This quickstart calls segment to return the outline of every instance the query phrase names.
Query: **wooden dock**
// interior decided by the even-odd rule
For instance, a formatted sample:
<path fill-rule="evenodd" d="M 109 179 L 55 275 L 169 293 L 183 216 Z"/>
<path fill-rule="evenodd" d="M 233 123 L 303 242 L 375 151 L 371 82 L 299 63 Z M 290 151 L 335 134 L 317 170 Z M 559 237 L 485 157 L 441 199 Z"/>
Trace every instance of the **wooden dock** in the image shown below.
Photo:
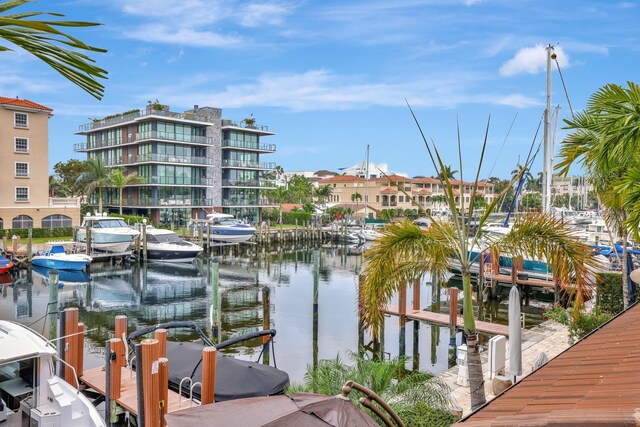
<path fill-rule="evenodd" d="M 136 373 L 125 367 L 121 367 L 121 397 L 116 400 L 117 404 L 137 417 L 137 410 L 138 406 L 137 397 Z M 96 368 L 85 370 L 83 374 L 79 379 L 80 382 L 88 387 L 93 389 L 104 396 L 106 392 L 106 376 L 104 367 L 96 367 Z M 175 392 L 169 389 L 168 394 L 168 399 L 167 412 L 173 412 L 194 406 L 193 402 L 186 398 L 182 398 Z"/>
<path fill-rule="evenodd" d="M 407 308 L 406 310 L 405 317 L 409 320 L 419 320 L 449 326 L 449 314 L 438 313 L 422 310 L 418 310 Z M 509 336 L 509 330 L 508 326 L 476 320 L 475 322 L 477 331 L 497 335 Z M 397 305 L 388 304 L 384 312 L 393 315 L 398 316 L 400 315 L 399 308 Z M 459 328 L 463 328 L 463 317 L 457 315 L 456 326 Z"/>

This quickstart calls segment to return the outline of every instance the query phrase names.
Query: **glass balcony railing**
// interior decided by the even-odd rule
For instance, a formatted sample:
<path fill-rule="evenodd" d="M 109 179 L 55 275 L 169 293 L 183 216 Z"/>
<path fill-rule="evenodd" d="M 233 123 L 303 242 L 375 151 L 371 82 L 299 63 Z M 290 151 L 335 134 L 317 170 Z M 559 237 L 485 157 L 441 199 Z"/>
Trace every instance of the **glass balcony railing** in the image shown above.
<path fill-rule="evenodd" d="M 213 138 L 203 136 L 179 134 L 173 133 L 153 131 L 147 131 L 134 134 L 130 134 L 124 138 L 116 139 L 105 139 L 97 141 L 74 144 L 74 151 L 79 152 L 89 151 L 102 148 L 119 146 L 132 144 L 140 141 L 151 140 L 155 140 L 175 142 L 185 144 L 213 145 Z"/>
<path fill-rule="evenodd" d="M 253 142 L 242 141 L 230 139 L 226 139 L 222 141 L 222 148 L 234 148 L 250 150 L 254 151 L 269 152 L 276 152 L 276 144 L 260 144 Z"/>
<path fill-rule="evenodd" d="M 278 205 L 267 200 L 260 200 L 240 199 L 232 198 L 230 199 L 225 199 L 221 202 L 223 206 L 276 206 Z"/>
<path fill-rule="evenodd" d="M 257 169 L 262 170 L 274 170 L 276 165 L 274 162 L 262 162 L 264 163 L 250 161 L 227 159 L 222 159 L 222 167 L 233 168 Z"/>
<path fill-rule="evenodd" d="M 211 158 L 201 157 L 181 156 L 161 154 L 151 154 L 144 154 L 128 157 L 103 160 L 103 163 L 107 166 L 113 166 L 130 165 L 142 163 L 155 163 L 186 164 L 206 166 L 211 165 L 213 162 Z"/>
<path fill-rule="evenodd" d="M 84 124 L 79 127 L 79 132 L 85 132 L 100 128 L 119 124 L 132 121 L 139 117 L 148 116 L 161 116 L 176 119 L 196 121 L 206 123 L 208 123 L 208 119 L 189 112 L 181 113 L 159 110 L 152 110 L 148 111 L 138 111 L 118 116 L 103 120 L 95 120 L 90 123 Z"/>
<path fill-rule="evenodd" d="M 276 186 L 275 181 L 259 180 L 238 180 L 222 179 L 222 187 L 242 187 L 265 188 L 275 188 Z"/>
<path fill-rule="evenodd" d="M 213 206 L 213 199 L 201 198 L 203 199 L 194 198 L 166 199 L 160 198 L 156 200 L 149 198 L 125 198 L 123 201 L 123 206 L 130 207 L 204 207 L 208 207 Z"/>
<path fill-rule="evenodd" d="M 137 184 L 134 186 L 157 185 L 179 185 L 202 186 L 213 186 L 213 178 L 206 178 L 184 177 L 185 178 L 177 177 L 172 177 L 154 176 L 150 178 L 145 176 L 146 181 L 141 184 Z"/>

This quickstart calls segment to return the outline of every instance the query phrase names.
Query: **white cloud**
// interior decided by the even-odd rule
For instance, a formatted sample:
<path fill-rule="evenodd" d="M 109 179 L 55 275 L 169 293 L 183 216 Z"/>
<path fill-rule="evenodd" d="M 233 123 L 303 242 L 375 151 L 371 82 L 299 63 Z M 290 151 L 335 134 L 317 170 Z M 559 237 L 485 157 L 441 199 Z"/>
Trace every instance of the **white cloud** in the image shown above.
<path fill-rule="evenodd" d="M 125 35 L 131 38 L 145 41 L 172 44 L 183 46 L 212 47 L 232 47 L 242 43 L 244 38 L 236 36 L 229 36 L 210 31 L 191 28 L 177 28 L 174 26 L 162 24 L 147 24 L 126 32 Z"/>
<path fill-rule="evenodd" d="M 546 69 L 546 55 L 545 46 L 538 44 L 532 47 L 521 48 L 512 59 L 508 60 L 500 69 L 499 71 L 502 76 L 511 76 L 524 73 L 531 74 L 536 74 L 542 72 Z M 556 46 L 554 50 L 557 56 L 557 59 L 561 67 L 565 68 L 569 66 L 569 58 L 560 46 Z"/>
<path fill-rule="evenodd" d="M 275 26 L 283 24 L 284 17 L 291 13 L 291 9 L 283 4 L 275 3 L 250 3 L 241 9 L 239 16 L 240 24 L 247 27 L 256 27 L 262 25 L 270 25 Z"/>
<path fill-rule="evenodd" d="M 499 97 L 494 100 L 494 103 L 501 105 L 509 106 L 519 108 L 525 108 L 538 106 L 542 104 L 541 100 L 537 100 L 526 96 L 522 94 L 515 93 L 500 97 Z"/>

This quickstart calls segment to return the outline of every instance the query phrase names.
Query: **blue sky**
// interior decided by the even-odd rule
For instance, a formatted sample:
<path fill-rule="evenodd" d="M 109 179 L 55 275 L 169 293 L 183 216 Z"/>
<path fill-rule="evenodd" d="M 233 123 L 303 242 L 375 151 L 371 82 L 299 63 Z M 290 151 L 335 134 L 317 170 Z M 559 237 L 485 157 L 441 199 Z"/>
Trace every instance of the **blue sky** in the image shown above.
<path fill-rule="evenodd" d="M 371 146 L 371 161 L 388 163 L 390 169 L 413 176 L 435 174 L 404 100 L 411 102 L 426 133 L 435 140 L 447 163 L 457 164 L 456 121 L 460 121 L 465 179 L 472 179 L 472 169 L 476 167 L 487 120 L 491 114 L 488 152 L 482 174 L 507 177 L 520 157 L 525 158 L 545 106 L 544 45 L 557 44 L 556 50 L 573 108 L 582 109 L 591 93 L 606 83 L 623 84 L 640 76 L 640 1 L 444 0 L 347 1 L 119 0 L 40 1 L 21 10 L 44 10 L 65 13 L 68 19 L 101 22 L 102 27 L 73 31 L 73 35 L 110 52 L 93 56 L 109 73 L 104 100 L 98 102 L 25 53 L 0 52 L 0 95 L 26 98 L 53 107 L 55 116 L 50 120 L 50 164 L 73 157 L 84 158 L 72 150 L 73 143 L 84 141 L 74 132 L 91 118 L 143 107 L 150 100 L 158 100 L 179 112 L 196 104 L 223 108 L 223 117 L 239 121 L 251 115 L 278 134 L 267 141 L 278 145 L 278 153 L 263 157 L 290 170 L 338 169 L 363 160 L 367 143 Z M 557 71 L 553 76 L 553 105 L 560 105 L 560 119 L 571 115 Z M 501 152 L 501 147 L 514 116 L 516 120 Z M 540 154 L 533 172 L 542 168 Z"/>

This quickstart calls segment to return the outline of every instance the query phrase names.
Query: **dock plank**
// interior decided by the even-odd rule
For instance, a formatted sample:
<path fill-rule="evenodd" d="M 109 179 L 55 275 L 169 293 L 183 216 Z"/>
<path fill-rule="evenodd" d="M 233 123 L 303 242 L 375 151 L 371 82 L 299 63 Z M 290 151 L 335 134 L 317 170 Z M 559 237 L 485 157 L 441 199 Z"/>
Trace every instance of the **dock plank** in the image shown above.
<path fill-rule="evenodd" d="M 131 413 L 137 416 L 137 393 L 136 374 L 126 367 L 121 367 L 121 397 L 117 399 L 117 403 Z M 104 396 L 106 392 L 105 367 L 96 367 L 96 368 L 85 370 L 83 375 L 79 379 L 80 382 L 95 390 Z M 180 403 L 180 396 L 175 392 L 169 389 L 168 394 L 168 413 L 173 412 L 193 406 L 190 400 L 184 399 Z"/>
<path fill-rule="evenodd" d="M 407 319 L 420 320 L 445 325 L 449 325 L 449 314 L 438 313 L 422 310 L 415 310 L 407 308 L 405 315 Z M 509 330 L 508 326 L 476 320 L 475 324 L 478 331 L 496 335 L 500 335 L 509 336 Z M 399 315 L 399 306 L 388 304 L 384 311 L 389 314 L 394 315 Z M 463 328 L 464 324 L 463 318 L 461 316 L 457 316 L 457 327 Z"/>

